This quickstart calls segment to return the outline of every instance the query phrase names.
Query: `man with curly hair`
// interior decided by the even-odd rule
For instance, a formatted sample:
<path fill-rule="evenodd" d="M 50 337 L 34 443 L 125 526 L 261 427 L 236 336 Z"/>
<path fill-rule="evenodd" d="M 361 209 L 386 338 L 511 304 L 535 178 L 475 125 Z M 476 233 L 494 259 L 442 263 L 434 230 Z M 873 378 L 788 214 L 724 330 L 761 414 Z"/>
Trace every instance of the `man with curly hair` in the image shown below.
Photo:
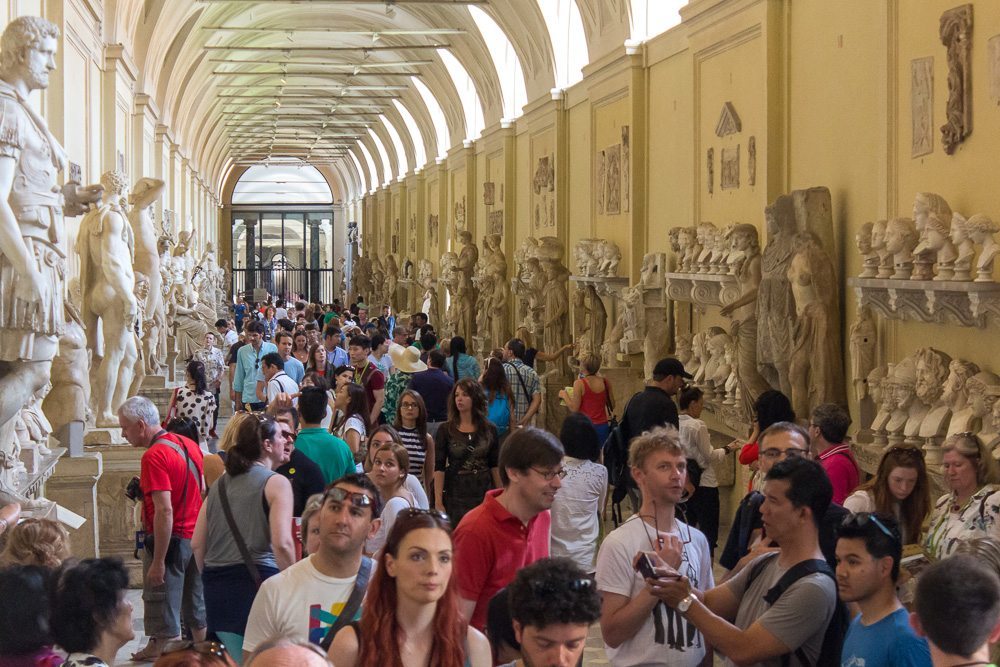
<path fill-rule="evenodd" d="M 578 565 L 568 558 L 545 558 L 520 570 L 507 590 L 510 611 L 515 636 L 521 648 L 522 658 L 501 667 L 547 667 L 551 665 L 566 666 L 577 665 L 584 650 L 590 626 L 599 619 L 601 611 L 600 598 L 594 583 Z"/>

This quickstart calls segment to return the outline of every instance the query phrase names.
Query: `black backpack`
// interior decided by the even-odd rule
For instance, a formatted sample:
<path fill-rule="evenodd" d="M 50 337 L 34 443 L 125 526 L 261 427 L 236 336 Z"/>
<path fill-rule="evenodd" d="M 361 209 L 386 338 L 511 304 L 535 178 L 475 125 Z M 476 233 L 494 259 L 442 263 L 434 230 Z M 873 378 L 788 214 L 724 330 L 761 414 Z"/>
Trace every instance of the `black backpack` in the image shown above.
<path fill-rule="evenodd" d="M 634 489 L 635 485 L 628 463 L 628 443 L 622 431 L 622 427 L 620 423 L 611 429 L 608 437 L 603 446 L 603 461 L 608 473 L 608 482 L 613 488 L 611 495 L 613 525 L 617 527 L 622 522 L 621 503 L 627 497 L 629 489 Z"/>
<path fill-rule="evenodd" d="M 846 605 L 841 601 L 838 594 L 833 614 L 825 631 L 819 656 L 815 665 L 809 661 L 800 646 L 791 653 L 781 656 L 782 667 L 789 667 L 793 653 L 801 667 L 840 667 L 842 647 L 850 624 L 851 617 Z M 834 572 L 825 560 L 814 559 L 801 562 L 791 567 L 763 597 L 769 606 L 774 604 L 787 589 L 800 579 L 813 573 L 821 573 L 831 578 L 836 588 L 836 578 Z M 768 562 L 778 554 L 772 554 L 757 561 L 750 572 L 747 584 L 747 588 L 762 571 Z"/>

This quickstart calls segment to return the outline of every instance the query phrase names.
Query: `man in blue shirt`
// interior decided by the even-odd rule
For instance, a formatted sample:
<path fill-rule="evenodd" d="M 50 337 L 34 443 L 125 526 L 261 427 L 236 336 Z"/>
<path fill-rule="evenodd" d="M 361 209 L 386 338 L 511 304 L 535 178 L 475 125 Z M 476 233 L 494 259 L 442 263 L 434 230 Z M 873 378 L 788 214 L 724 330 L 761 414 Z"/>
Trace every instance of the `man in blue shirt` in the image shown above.
<path fill-rule="evenodd" d="M 286 331 L 279 331 L 275 337 L 274 342 L 277 348 L 277 351 L 284 363 L 283 371 L 297 384 L 300 385 L 305 374 L 305 369 L 301 362 L 291 355 L 293 343 L 293 334 Z M 263 394 L 267 394 L 264 390 L 265 377 L 263 371 L 263 367 L 257 371 L 257 382 L 258 398 Z"/>
<path fill-rule="evenodd" d="M 902 541 L 896 520 L 888 515 L 862 512 L 847 517 L 841 527 L 836 549 L 838 590 L 842 601 L 856 603 L 861 612 L 851 623 L 841 653 L 842 667 L 932 667 L 927 641 L 916 635 L 909 622 L 909 614 L 897 597 L 895 588 L 898 577 L 902 550 Z"/>
<path fill-rule="evenodd" d="M 247 409 L 258 411 L 266 409 L 266 403 L 258 400 L 256 391 L 258 373 L 261 369 L 261 360 L 263 356 L 271 352 L 277 352 L 277 347 L 273 343 L 263 342 L 264 326 L 262 322 L 255 320 L 247 323 L 245 329 L 248 344 L 241 347 L 237 353 L 236 369 L 233 382 L 232 397 L 236 403 L 237 411 Z"/>
<path fill-rule="evenodd" d="M 324 331 L 323 344 L 327 352 L 327 366 L 332 369 L 341 366 L 350 365 L 347 351 L 341 346 L 342 338 L 342 333 L 340 328 L 335 326 L 327 326 Z"/>

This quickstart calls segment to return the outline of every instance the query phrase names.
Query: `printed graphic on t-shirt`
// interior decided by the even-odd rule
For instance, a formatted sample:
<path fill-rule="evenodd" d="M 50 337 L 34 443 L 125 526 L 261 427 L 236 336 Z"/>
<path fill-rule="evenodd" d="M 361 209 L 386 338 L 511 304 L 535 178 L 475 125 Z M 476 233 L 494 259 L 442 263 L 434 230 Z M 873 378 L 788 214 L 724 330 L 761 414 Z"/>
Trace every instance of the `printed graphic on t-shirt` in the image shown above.
<path fill-rule="evenodd" d="M 678 611 L 661 602 L 653 609 L 654 635 L 654 641 L 659 644 L 666 644 L 669 648 L 681 651 L 690 648 L 704 648 L 702 637 L 695 625 L 689 621 Z M 682 549 L 682 564 L 676 569 L 690 580 L 692 589 L 699 589 L 702 584 L 699 580 L 697 568 L 690 562 L 687 549 Z"/>
<path fill-rule="evenodd" d="M 336 622 L 346 603 L 343 601 L 332 604 L 329 611 L 324 610 L 320 604 L 315 604 L 310 606 L 309 617 L 309 641 L 316 644 L 320 644 L 326 635 L 332 625 Z"/>

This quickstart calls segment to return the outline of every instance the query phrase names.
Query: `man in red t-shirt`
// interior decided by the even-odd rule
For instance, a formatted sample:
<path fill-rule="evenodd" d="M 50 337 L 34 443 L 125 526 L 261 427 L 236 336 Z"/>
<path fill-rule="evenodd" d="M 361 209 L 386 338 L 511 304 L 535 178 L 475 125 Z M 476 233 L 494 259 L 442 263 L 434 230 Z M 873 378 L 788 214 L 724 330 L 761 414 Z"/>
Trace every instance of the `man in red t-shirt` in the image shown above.
<path fill-rule="evenodd" d="M 841 506 L 847 498 L 859 484 L 859 469 L 853 457 L 849 444 L 845 442 L 848 428 L 851 423 L 851 419 L 847 411 L 837 404 L 825 403 L 817 406 L 813 409 L 809 424 L 810 446 L 815 458 L 825 470 L 833 486 L 833 502 Z"/>
<path fill-rule="evenodd" d="M 368 336 L 357 334 L 350 338 L 348 349 L 350 363 L 354 370 L 354 382 L 362 385 L 366 392 L 371 412 L 369 422 L 373 424 L 379 423 L 385 396 L 385 377 L 375 364 L 368 359 L 371 349 L 371 342 Z"/>
<path fill-rule="evenodd" d="M 137 396 L 127 400 L 117 411 L 124 438 L 134 447 L 146 448 L 140 463 L 140 487 L 142 491 L 144 540 L 143 571 L 144 631 L 150 639 L 146 647 L 133 658 L 141 660 L 156 660 L 166 642 L 180 638 L 181 612 L 196 641 L 204 640 L 207 627 L 201 580 L 191 549 L 191 538 L 202 503 L 203 477 L 203 455 L 198 445 L 189 439 L 161 429 L 158 409 L 148 398 Z"/>
<path fill-rule="evenodd" d="M 564 451 L 558 439 L 550 433 L 533 427 L 514 430 L 499 453 L 499 472 L 504 488 L 488 491 L 483 502 L 464 516 L 454 532 L 455 559 L 453 572 L 456 578 L 463 614 L 476 629 L 484 630 L 489 602 L 494 595 L 512 581 L 518 570 L 542 558 L 548 558 L 551 520 L 549 511 L 565 473 L 562 467 Z"/>

